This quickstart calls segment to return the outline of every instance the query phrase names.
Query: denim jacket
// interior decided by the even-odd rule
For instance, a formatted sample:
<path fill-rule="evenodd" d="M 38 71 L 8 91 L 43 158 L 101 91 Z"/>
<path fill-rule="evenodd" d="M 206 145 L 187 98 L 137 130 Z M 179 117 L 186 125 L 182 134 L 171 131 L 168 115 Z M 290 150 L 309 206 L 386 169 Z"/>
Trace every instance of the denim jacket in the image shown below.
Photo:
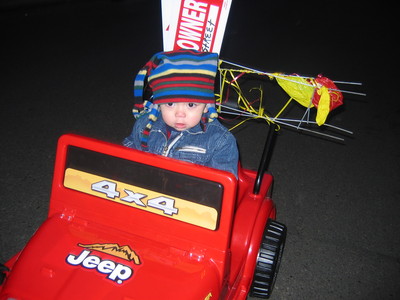
<path fill-rule="evenodd" d="M 177 159 L 227 171 L 233 173 L 237 178 L 238 166 L 238 159 L 239 155 L 236 141 L 233 135 L 217 120 L 207 123 L 203 126 L 199 124 L 189 130 L 181 131 L 173 131 L 168 139 L 167 136 L 167 126 L 160 116 L 154 123 L 150 132 L 147 144 L 148 146 L 146 151 L 141 145 L 141 136 L 144 128 L 148 122 L 147 114 L 136 120 L 131 135 L 124 139 L 123 144 L 124 146 Z"/>

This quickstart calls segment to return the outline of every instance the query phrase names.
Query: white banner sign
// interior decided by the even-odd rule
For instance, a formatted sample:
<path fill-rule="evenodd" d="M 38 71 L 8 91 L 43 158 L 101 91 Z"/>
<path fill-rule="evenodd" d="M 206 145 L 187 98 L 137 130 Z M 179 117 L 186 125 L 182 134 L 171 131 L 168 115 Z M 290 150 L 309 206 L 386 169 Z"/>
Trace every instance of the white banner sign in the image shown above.
<path fill-rule="evenodd" d="M 163 42 L 163 47 L 164 51 L 171 51 L 181 49 L 193 49 L 206 52 L 214 52 L 219 53 L 221 48 L 223 38 L 232 0 L 204 0 L 200 1 L 190 0 L 161 0 L 162 10 Z"/>

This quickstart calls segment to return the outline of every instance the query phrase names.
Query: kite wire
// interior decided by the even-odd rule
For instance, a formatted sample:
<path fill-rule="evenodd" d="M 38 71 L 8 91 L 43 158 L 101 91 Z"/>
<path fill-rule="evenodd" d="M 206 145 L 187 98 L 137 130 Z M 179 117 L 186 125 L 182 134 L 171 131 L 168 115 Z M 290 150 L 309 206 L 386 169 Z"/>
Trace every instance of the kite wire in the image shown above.
<path fill-rule="evenodd" d="M 269 76 L 297 83 L 297 84 L 301 84 L 309 86 L 313 86 L 310 84 L 308 84 L 291 80 L 287 78 L 280 76 L 276 75 L 276 74 L 258 70 L 253 68 L 251 68 L 238 64 L 224 60 L 221 61 L 224 62 L 228 64 L 230 64 L 237 67 L 246 69 L 259 74 L 263 74 Z M 353 94 L 362 96 L 366 96 L 366 94 L 364 93 L 357 92 L 345 90 L 329 89 L 335 91 L 339 91 L 345 93 Z M 336 81 L 332 82 L 346 84 L 358 85 L 362 85 L 362 83 L 352 82 Z M 311 78 L 309 77 L 308 77 L 296 75 L 296 77 L 303 78 Z M 220 68 L 223 69 L 225 68 Z"/>
<path fill-rule="evenodd" d="M 266 116 L 262 116 L 252 113 L 231 107 L 221 104 L 217 103 L 221 108 L 228 109 L 232 111 L 221 110 L 221 113 L 245 117 L 248 117 L 249 119 L 243 121 L 236 125 L 229 130 L 231 130 L 237 127 L 250 119 L 263 119 L 268 122 L 272 122 L 285 126 L 293 128 L 300 131 L 304 131 L 323 136 L 337 140 L 344 141 L 344 139 L 333 135 L 320 132 L 299 126 L 303 123 L 315 125 L 318 123 L 309 120 L 305 121 L 296 119 L 277 118 L 273 118 Z M 340 131 L 350 134 L 354 133 L 350 131 L 330 124 L 325 123 L 324 126 Z M 295 122 L 299 125 L 294 125 L 289 122 Z"/>

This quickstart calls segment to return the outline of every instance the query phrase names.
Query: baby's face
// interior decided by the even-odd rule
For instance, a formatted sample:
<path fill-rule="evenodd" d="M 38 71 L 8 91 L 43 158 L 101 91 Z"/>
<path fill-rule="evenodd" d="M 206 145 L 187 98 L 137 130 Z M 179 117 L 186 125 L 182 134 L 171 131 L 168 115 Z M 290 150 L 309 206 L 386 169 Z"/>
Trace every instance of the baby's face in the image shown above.
<path fill-rule="evenodd" d="M 201 103 L 185 102 L 179 102 L 177 103 L 166 103 L 160 105 L 161 113 L 163 119 L 166 124 L 171 127 L 178 131 L 182 131 L 187 130 L 197 125 L 200 121 L 203 113 L 207 112 L 206 104 Z"/>

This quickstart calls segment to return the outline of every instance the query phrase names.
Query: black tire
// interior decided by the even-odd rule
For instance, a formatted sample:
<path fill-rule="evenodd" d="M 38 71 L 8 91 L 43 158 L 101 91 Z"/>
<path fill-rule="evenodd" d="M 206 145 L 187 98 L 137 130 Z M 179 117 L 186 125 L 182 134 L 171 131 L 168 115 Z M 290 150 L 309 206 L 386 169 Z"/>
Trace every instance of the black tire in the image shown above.
<path fill-rule="evenodd" d="M 0 265 L 0 284 L 1 286 L 4 281 L 6 277 L 6 272 L 9 272 L 10 271 L 9 268 L 8 269 L 5 265 L 1 264 Z"/>
<path fill-rule="evenodd" d="M 282 257 L 285 243 L 287 230 L 285 225 L 274 220 L 268 219 L 263 235 L 256 262 L 256 266 L 249 296 L 258 298 L 267 299 L 270 297 L 274 286 Z"/>

